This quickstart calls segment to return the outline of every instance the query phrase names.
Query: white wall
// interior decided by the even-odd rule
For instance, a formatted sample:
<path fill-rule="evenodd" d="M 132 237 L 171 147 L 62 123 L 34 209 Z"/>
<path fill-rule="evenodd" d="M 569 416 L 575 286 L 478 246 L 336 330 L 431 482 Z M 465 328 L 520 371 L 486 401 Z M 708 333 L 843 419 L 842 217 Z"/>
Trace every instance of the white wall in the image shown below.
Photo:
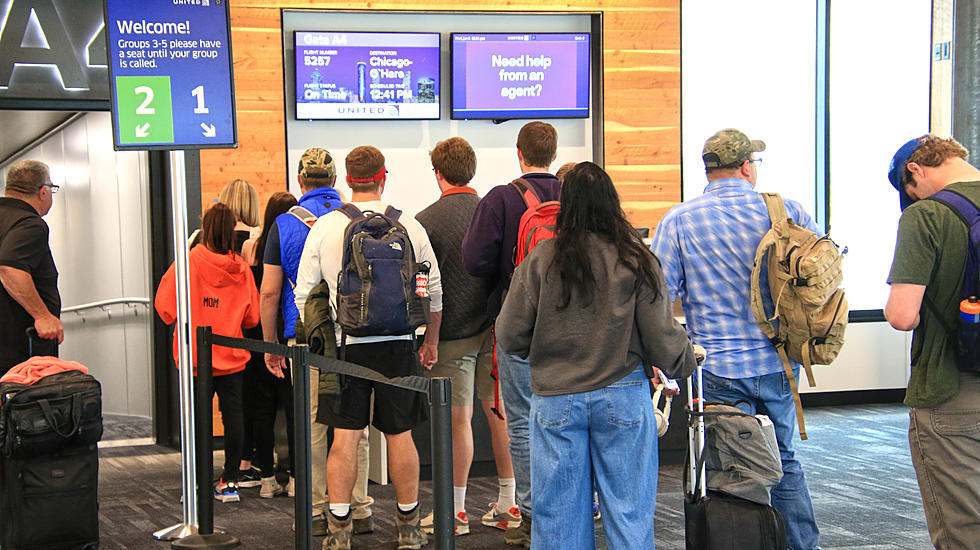
<path fill-rule="evenodd" d="M 727 0 L 688 0 L 682 2 L 681 59 L 682 93 L 683 198 L 687 200 L 701 195 L 707 183 L 701 153 L 705 141 L 718 130 L 729 127 L 737 128 L 753 139 L 764 140 L 767 145 L 759 171 L 758 190 L 778 193 L 798 201 L 813 215 L 815 201 L 815 123 L 814 114 L 816 34 L 816 5 L 813 1 L 758 0 L 734 2 Z"/>
<path fill-rule="evenodd" d="M 477 174 L 471 184 L 482 196 L 494 186 L 505 183 L 521 175 L 516 154 L 516 135 L 526 120 L 511 120 L 498 125 L 486 120 L 450 120 L 450 64 L 449 52 L 451 32 L 590 32 L 590 15 L 547 15 L 415 13 L 381 13 L 287 12 L 283 14 L 286 98 L 287 166 L 291 192 L 300 195 L 295 176 L 299 159 L 305 149 L 314 146 L 327 149 L 334 157 L 338 170 L 338 188 L 349 197 L 349 190 L 343 182 L 345 177 L 344 158 L 352 148 L 362 145 L 374 145 L 384 153 L 389 174 L 383 199 L 410 214 L 415 214 L 439 198 L 439 191 L 432 173 L 428 152 L 440 141 L 453 136 L 462 136 L 470 142 L 478 156 Z M 314 121 L 296 120 L 294 113 L 294 59 L 293 30 L 344 30 L 441 32 L 441 119 L 428 121 Z M 593 118 L 583 119 L 546 119 L 558 131 L 559 153 L 551 168 L 555 172 L 564 162 L 593 160 L 592 139 Z M 602 117 L 593 111 L 591 117 Z"/>
<path fill-rule="evenodd" d="M 50 247 L 59 272 L 59 290 L 64 308 L 98 301 L 123 297 L 150 298 L 148 169 L 145 152 L 113 152 L 109 113 L 88 113 L 20 157 L 43 161 L 51 167 L 53 182 L 61 186 L 45 219 L 50 229 Z M 106 311 L 96 309 L 62 315 L 66 338 L 60 349 L 60 357 L 85 364 L 103 386 L 103 412 L 150 417 L 152 412 L 151 369 L 151 310 L 144 306 L 113 305 Z"/>
<path fill-rule="evenodd" d="M 889 290 L 886 280 L 892 261 L 900 211 L 898 194 L 888 181 L 887 174 L 891 158 L 900 146 L 909 140 L 929 132 L 931 47 L 931 2 L 927 0 L 892 0 L 887 3 L 867 1 L 831 3 L 830 86 L 830 233 L 837 243 L 849 249 L 844 264 L 844 282 L 851 310 L 884 309 Z"/>

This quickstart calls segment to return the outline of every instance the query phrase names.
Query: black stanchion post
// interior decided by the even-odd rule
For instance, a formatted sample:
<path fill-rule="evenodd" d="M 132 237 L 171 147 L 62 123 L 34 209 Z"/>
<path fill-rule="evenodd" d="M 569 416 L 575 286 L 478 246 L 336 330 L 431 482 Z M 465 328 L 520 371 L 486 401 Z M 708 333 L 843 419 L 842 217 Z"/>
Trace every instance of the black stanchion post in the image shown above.
<path fill-rule="evenodd" d="M 213 351 L 211 342 L 212 330 L 211 326 L 202 326 L 197 328 L 196 338 L 197 342 L 197 374 L 195 379 L 196 425 L 196 463 L 197 467 L 196 478 L 197 488 L 199 535 L 211 535 L 214 531 L 213 519 L 214 507 L 212 492 L 213 466 L 213 418 L 212 397 L 213 377 Z"/>
<path fill-rule="evenodd" d="M 171 545 L 173 549 L 222 549 L 240 546 L 241 542 L 236 537 L 223 533 L 214 533 L 212 481 L 213 473 L 213 424 L 212 395 L 211 390 L 213 382 L 212 363 L 213 356 L 212 343 L 212 328 L 208 326 L 199 326 L 196 333 L 197 351 L 197 375 L 195 381 L 196 423 L 196 476 L 198 507 L 198 533 L 173 541 Z"/>
<path fill-rule="evenodd" d="M 435 549 L 440 550 L 453 550 L 455 546 L 454 519 L 453 514 L 454 508 L 452 487 L 453 477 L 451 394 L 451 381 L 447 378 L 435 378 L 430 380 L 428 397 L 430 405 L 431 437 L 433 464 L 433 485 L 434 529 Z"/>
<path fill-rule="evenodd" d="M 294 500 L 295 514 L 295 550 L 312 550 L 313 546 L 312 523 L 311 460 L 310 375 L 310 368 L 306 362 L 307 346 L 293 346 L 291 350 L 291 369 L 293 382 L 294 432 L 294 445 L 295 455 L 294 460 L 295 496 Z"/>

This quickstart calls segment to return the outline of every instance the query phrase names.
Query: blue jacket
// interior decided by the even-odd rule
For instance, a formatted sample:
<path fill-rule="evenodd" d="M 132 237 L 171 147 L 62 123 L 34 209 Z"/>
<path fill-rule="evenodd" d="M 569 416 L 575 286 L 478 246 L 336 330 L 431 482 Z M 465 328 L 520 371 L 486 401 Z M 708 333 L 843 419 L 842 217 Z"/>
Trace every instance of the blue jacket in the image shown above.
<path fill-rule="evenodd" d="M 281 297 L 281 310 L 285 325 L 284 337 L 294 338 L 298 312 L 294 302 L 294 290 L 298 269 L 306 238 L 311 228 L 292 214 L 287 212 L 277 217 L 276 222 L 279 234 L 280 258 L 285 280 Z M 304 207 L 318 218 L 344 204 L 338 192 L 333 187 L 321 187 L 309 191 L 300 198 L 298 205 Z"/>

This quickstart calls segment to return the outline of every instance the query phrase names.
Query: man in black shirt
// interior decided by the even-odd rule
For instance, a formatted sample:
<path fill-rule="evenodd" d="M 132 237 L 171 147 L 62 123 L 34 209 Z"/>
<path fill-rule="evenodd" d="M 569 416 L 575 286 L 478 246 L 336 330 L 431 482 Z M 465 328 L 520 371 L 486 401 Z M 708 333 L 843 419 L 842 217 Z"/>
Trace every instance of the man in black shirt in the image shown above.
<path fill-rule="evenodd" d="M 59 319 L 61 303 L 57 285 L 58 273 L 51 254 L 48 241 L 48 227 L 41 217 L 50 210 L 58 186 L 52 183 L 48 166 L 41 162 L 32 160 L 22 160 L 13 164 L 8 171 L 4 197 L 0 198 L 0 289 L 0 376 L 12 367 L 29 358 L 26 330 L 33 326 L 41 338 L 63 341 L 63 328 Z"/>

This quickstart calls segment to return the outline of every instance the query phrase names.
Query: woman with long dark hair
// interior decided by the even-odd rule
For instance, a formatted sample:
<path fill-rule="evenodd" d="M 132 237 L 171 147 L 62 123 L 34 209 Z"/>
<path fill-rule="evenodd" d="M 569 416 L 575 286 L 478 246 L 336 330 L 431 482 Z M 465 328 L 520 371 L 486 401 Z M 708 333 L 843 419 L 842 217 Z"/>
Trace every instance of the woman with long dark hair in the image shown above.
<path fill-rule="evenodd" d="M 234 249 L 236 216 L 224 203 L 215 203 L 203 216 L 200 234 L 200 245 L 191 249 L 188 259 L 189 267 L 189 286 L 192 326 L 191 334 L 196 334 L 197 326 L 212 326 L 214 334 L 239 338 L 243 337 L 243 328 L 255 327 L 259 321 L 259 297 L 252 273 L 244 259 Z M 243 372 L 251 354 L 245 350 L 216 346 L 213 351 L 213 393 L 217 393 L 224 431 L 225 464 L 223 474 L 214 487 L 215 498 L 224 502 L 239 501 L 238 480 L 243 441 Z M 175 322 L 177 310 L 174 265 L 162 277 L 155 299 L 155 307 L 162 320 L 169 324 Z M 174 337 L 174 358 L 178 361 L 177 341 Z"/>
<path fill-rule="evenodd" d="M 657 428 L 648 382 L 656 375 L 654 364 L 672 378 L 687 377 L 697 365 L 692 346 L 683 328 L 673 319 L 659 263 L 626 219 L 610 177 L 595 163 L 580 162 L 564 178 L 555 238 L 540 243 L 516 270 L 496 326 L 497 341 L 504 351 L 528 358 L 532 377 L 531 429 L 531 469 L 533 505 L 532 548 L 594 549 L 594 525 L 591 506 L 594 481 L 598 493 L 608 546 L 613 549 L 653 548 L 658 461 Z"/>
<path fill-rule="evenodd" d="M 292 496 L 294 492 L 293 459 L 294 455 L 292 393 L 291 377 L 277 378 L 267 370 L 262 353 L 256 353 L 248 364 L 245 381 L 247 400 L 250 410 L 245 419 L 251 423 L 251 448 L 246 447 L 246 454 L 252 451 L 257 472 L 250 470 L 251 475 L 258 477 L 261 498 L 272 498 L 285 491 Z M 289 192 L 276 192 L 269 199 L 265 209 L 261 233 L 255 238 L 244 243 L 243 254 L 252 266 L 253 274 L 260 288 L 263 272 L 262 260 L 268 235 L 278 216 L 287 212 L 298 200 Z M 279 408 L 284 408 L 286 417 L 289 460 L 285 465 L 290 475 L 289 483 L 285 489 L 276 481 L 274 464 L 275 418 Z M 282 318 L 278 316 L 276 331 L 279 341 L 284 343 Z M 260 330 L 255 338 L 263 339 Z"/>

